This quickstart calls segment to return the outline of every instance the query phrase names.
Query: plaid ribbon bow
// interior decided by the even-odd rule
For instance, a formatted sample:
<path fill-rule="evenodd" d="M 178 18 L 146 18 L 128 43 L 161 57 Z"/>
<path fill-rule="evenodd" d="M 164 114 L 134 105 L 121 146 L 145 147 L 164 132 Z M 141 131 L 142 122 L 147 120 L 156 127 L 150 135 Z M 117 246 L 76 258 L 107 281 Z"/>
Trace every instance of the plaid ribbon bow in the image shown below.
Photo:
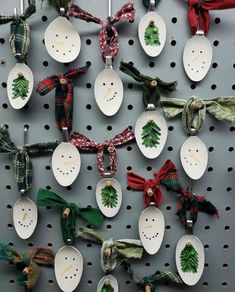
<path fill-rule="evenodd" d="M 31 189 L 32 185 L 33 172 L 32 163 L 30 159 L 30 154 L 40 154 L 44 153 L 53 152 L 56 147 L 58 146 L 58 142 L 39 143 L 31 145 L 25 144 L 27 145 L 17 146 L 12 141 L 9 134 L 8 130 L 3 125 L 0 129 L 0 153 L 9 153 L 12 155 L 13 167 L 18 188 L 20 190 L 25 189 L 23 190 L 28 191 Z"/>
<path fill-rule="evenodd" d="M 122 7 L 114 16 L 110 18 L 110 22 L 107 20 L 102 20 L 96 17 L 82 9 L 78 6 L 74 4 L 74 1 L 70 1 L 68 4 L 67 16 L 71 16 L 79 19 L 84 20 L 87 22 L 93 22 L 102 26 L 99 35 L 99 43 L 102 55 L 103 60 L 104 62 L 108 52 L 108 54 L 114 59 L 117 56 L 119 48 L 118 32 L 114 25 L 118 22 L 122 20 L 134 20 L 135 14 L 134 3 L 129 2 Z M 110 33 L 112 36 L 111 38 L 109 37 Z M 108 51 L 106 50 L 108 46 Z"/>
<path fill-rule="evenodd" d="M 25 12 L 16 19 L 15 18 L 14 16 L 6 16 L 0 15 L 0 25 L 5 24 L 11 22 L 11 29 L 9 41 L 12 52 L 17 61 L 23 62 L 27 61 L 26 60 L 29 49 L 30 43 L 30 28 L 28 22 L 26 21 L 30 16 L 36 12 L 36 9 L 35 0 L 28 0 L 29 4 Z"/>
<path fill-rule="evenodd" d="M 48 93 L 54 89 L 56 89 L 55 94 L 55 116 L 58 130 L 62 130 L 63 127 L 67 127 L 70 132 L 72 130 L 73 114 L 73 80 L 82 74 L 85 74 L 90 66 L 88 63 L 87 65 L 78 69 L 72 69 L 63 74 L 50 76 L 43 80 L 38 83 L 36 91 L 42 96 L 46 95 Z"/>
<path fill-rule="evenodd" d="M 128 182 L 128 186 L 136 190 L 143 190 L 144 192 L 144 202 L 147 208 L 148 207 L 149 207 L 152 200 L 154 202 L 156 206 L 158 206 L 162 203 L 163 199 L 163 196 L 161 191 L 159 187 L 160 184 L 164 184 L 166 186 L 170 185 L 173 189 L 178 182 L 178 175 L 175 166 L 171 160 L 167 160 L 159 172 L 154 174 L 154 179 L 151 179 L 147 180 L 140 176 L 132 172 L 129 172 L 127 176 Z"/>
<path fill-rule="evenodd" d="M 105 150 L 108 150 L 109 154 L 109 158 L 110 172 L 111 176 L 114 176 L 117 170 L 117 155 L 115 146 L 122 145 L 134 139 L 134 133 L 129 126 L 124 131 L 118 134 L 113 138 L 110 140 L 106 140 L 102 143 L 98 143 L 89 139 L 83 135 L 79 133 L 74 132 L 70 137 L 70 142 L 80 150 L 87 151 L 97 151 L 97 164 L 98 170 L 101 176 L 105 176 L 104 153 Z"/>

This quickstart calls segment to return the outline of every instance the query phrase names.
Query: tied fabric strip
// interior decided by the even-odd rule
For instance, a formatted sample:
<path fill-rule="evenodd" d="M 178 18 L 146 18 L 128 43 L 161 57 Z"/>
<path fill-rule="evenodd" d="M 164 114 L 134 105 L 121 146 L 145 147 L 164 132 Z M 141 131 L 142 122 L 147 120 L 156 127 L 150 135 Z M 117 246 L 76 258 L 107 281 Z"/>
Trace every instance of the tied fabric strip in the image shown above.
<path fill-rule="evenodd" d="M 15 265 L 16 271 L 16 278 L 19 285 L 25 288 L 30 289 L 34 287 L 37 283 L 39 279 L 40 273 L 40 269 L 39 265 L 53 266 L 54 260 L 54 255 L 53 251 L 49 248 L 39 248 L 33 249 L 29 254 L 23 254 L 19 253 L 9 245 L 0 242 L 0 259 L 6 261 L 11 262 Z"/>
<path fill-rule="evenodd" d="M 182 125 L 184 130 L 187 134 L 191 134 L 193 127 L 195 135 L 201 128 L 205 119 L 205 114 L 207 110 L 212 116 L 221 121 L 233 122 L 235 119 L 235 97 L 221 97 L 213 99 L 203 100 L 200 98 L 193 96 L 187 100 L 181 99 L 173 99 L 162 97 L 161 100 L 161 105 L 166 116 L 166 118 L 172 118 L 176 117 L 182 113 Z"/>
<path fill-rule="evenodd" d="M 131 264 L 125 260 L 121 261 L 121 265 L 123 269 L 130 277 L 137 286 L 140 291 L 145 291 L 143 292 L 149 291 L 153 292 L 156 291 L 157 287 L 159 284 L 163 284 L 167 282 L 178 285 L 183 285 L 184 283 L 178 274 L 173 272 L 168 271 L 162 272 L 158 271 L 153 274 L 152 275 L 143 277 L 141 280 L 137 278 L 134 274 Z M 149 290 L 146 289 L 147 285 L 151 289 Z"/>
<path fill-rule="evenodd" d="M 91 229 L 83 227 L 79 227 L 77 234 L 77 236 L 91 242 L 97 243 L 101 245 L 101 266 L 104 272 L 110 272 L 114 270 L 119 262 L 125 258 L 130 259 L 140 259 L 143 254 L 143 248 L 140 240 L 126 239 L 122 239 L 118 240 L 110 239 L 106 240 L 102 235 L 96 232 Z"/>
<path fill-rule="evenodd" d="M 97 164 L 98 170 L 101 176 L 105 176 L 104 153 L 105 150 L 108 150 L 109 154 L 110 173 L 112 177 L 113 176 L 114 176 L 117 170 L 117 155 L 115 146 L 122 145 L 134 139 L 134 133 L 129 126 L 123 132 L 118 134 L 113 138 L 110 140 L 106 140 L 102 143 L 98 143 L 89 139 L 83 135 L 79 133 L 75 132 L 70 136 L 70 141 L 74 146 L 78 148 L 78 150 L 89 151 L 97 151 Z"/>
<path fill-rule="evenodd" d="M 61 207 L 61 213 L 60 218 L 61 228 L 63 239 L 66 244 L 74 245 L 76 237 L 76 220 L 78 216 L 79 216 L 89 223 L 97 227 L 101 227 L 104 221 L 104 217 L 99 209 L 89 207 L 85 208 L 81 208 L 78 204 L 73 203 L 69 203 L 62 198 L 58 195 L 50 191 L 43 189 L 39 189 L 37 196 L 37 206 L 52 206 Z"/>
<path fill-rule="evenodd" d="M 175 166 L 172 162 L 171 160 L 167 160 L 159 172 L 154 174 L 154 179 L 151 179 L 147 180 L 136 174 L 132 172 L 129 172 L 127 176 L 128 182 L 128 186 L 136 190 L 143 190 L 144 192 L 144 202 L 147 208 L 151 205 L 151 201 L 153 201 L 157 207 L 161 204 L 163 200 L 163 196 L 161 191 L 159 187 L 160 184 L 168 185 L 174 188 L 178 181 L 178 175 Z"/>
<path fill-rule="evenodd" d="M 67 16 L 69 16 L 84 20 L 87 22 L 93 22 L 102 26 L 102 27 L 99 33 L 99 44 L 101 51 L 104 63 L 107 55 L 108 54 L 114 60 L 118 53 L 119 47 L 119 41 L 118 32 L 114 25 L 120 21 L 124 20 L 128 20 L 130 21 L 134 20 L 135 16 L 135 11 L 133 3 L 129 2 L 123 6 L 115 15 L 110 18 L 110 22 L 107 20 L 102 20 L 96 17 L 82 9 L 78 6 L 74 4 L 74 1 L 70 1 L 68 5 Z M 110 34 L 110 30 L 112 35 L 111 40 L 109 36 Z M 108 46 L 108 52 L 106 51 Z"/>
<path fill-rule="evenodd" d="M 54 89 L 56 89 L 55 94 L 55 116 L 58 130 L 62 130 L 63 127 L 67 127 L 70 132 L 72 130 L 73 114 L 73 80 L 82 74 L 85 74 L 90 66 L 88 63 L 87 65 L 78 69 L 72 69 L 63 74 L 50 76 L 43 80 L 38 83 L 36 91 L 42 96 L 46 95 L 48 93 Z"/>
<path fill-rule="evenodd" d="M 235 0 L 188 0 L 188 18 L 191 31 L 192 35 L 196 35 L 195 34 L 198 28 L 202 29 L 206 35 L 208 34 L 210 26 L 210 18 L 209 11 L 212 10 L 219 10 L 226 9 L 235 8 Z"/>
<path fill-rule="evenodd" d="M 145 108 L 146 106 L 147 108 L 148 104 L 154 104 L 155 107 L 157 107 L 159 103 L 161 95 L 160 96 L 160 91 L 169 92 L 176 90 L 177 83 L 176 81 L 168 83 L 165 82 L 158 78 L 158 77 L 154 78 L 147 76 L 141 74 L 134 66 L 129 63 L 120 62 L 120 70 L 124 73 L 130 76 L 138 82 L 142 83 L 143 97 L 143 101 Z"/>
<path fill-rule="evenodd" d="M 30 28 L 28 23 L 26 20 L 32 15 L 36 12 L 36 7 L 35 0 L 31 0 L 30 2 L 29 0 L 29 5 L 23 14 L 17 17 L 17 19 L 16 20 L 14 16 L 4 16 L 0 15 L 0 24 L 5 24 L 11 22 L 10 38 L 9 39 L 11 49 L 14 56 L 19 62 L 24 62 L 26 61 L 30 45 Z"/>
<path fill-rule="evenodd" d="M 13 166 L 15 177 L 19 191 L 23 190 L 28 191 L 32 188 L 32 184 L 33 172 L 32 163 L 29 155 L 38 154 L 44 154 L 53 152 L 56 147 L 58 146 L 58 142 L 39 143 L 31 145 L 28 144 L 20 146 L 16 146 L 12 141 L 9 134 L 8 129 L 1 125 L 0 130 L 0 153 L 7 153 L 11 154 L 12 158 Z"/>

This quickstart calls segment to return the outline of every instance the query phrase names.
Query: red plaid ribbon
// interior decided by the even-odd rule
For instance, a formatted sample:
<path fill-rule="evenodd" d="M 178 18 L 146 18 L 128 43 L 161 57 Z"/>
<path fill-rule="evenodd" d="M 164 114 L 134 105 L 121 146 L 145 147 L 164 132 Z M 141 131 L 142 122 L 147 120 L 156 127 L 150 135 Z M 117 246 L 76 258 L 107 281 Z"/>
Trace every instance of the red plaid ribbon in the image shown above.
<path fill-rule="evenodd" d="M 147 180 L 140 176 L 132 172 L 129 172 L 127 176 L 128 180 L 128 184 L 132 189 L 139 190 L 143 190 L 144 192 L 144 202 L 147 208 L 148 207 L 150 206 L 151 200 L 155 203 L 156 206 L 158 206 L 162 203 L 163 199 L 163 196 L 161 191 L 159 187 L 160 183 L 163 183 L 170 180 L 172 176 L 175 180 L 175 173 L 177 172 L 175 166 L 171 160 L 167 160 L 159 172 L 154 174 L 154 179 L 151 179 Z"/>
<path fill-rule="evenodd" d="M 209 31 L 210 23 L 210 19 L 209 10 L 220 10 L 224 9 L 235 8 L 235 0 L 188 0 L 188 16 L 190 28 L 193 35 L 195 34 L 198 28 L 202 29 L 206 35 Z"/>
<path fill-rule="evenodd" d="M 104 62 L 107 55 L 107 45 L 109 50 L 109 55 L 114 59 L 118 53 L 119 47 L 118 33 L 116 28 L 115 28 L 114 24 L 122 20 L 134 20 L 135 14 L 134 4 L 130 2 L 126 3 L 110 20 L 109 24 L 108 20 L 102 20 L 96 17 L 82 9 L 78 6 L 74 4 L 74 1 L 71 1 L 68 5 L 67 15 L 83 20 L 87 22 L 93 22 L 101 25 L 102 27 L 99 34 L 99 43 L 102 55 Z M 112 36 L 109 41 L 108 30 L 109 28 L 112 32 Z"/>
<path fill-rule="evenodd" d="M 78 69 L 72 69 L 63 74 L 58 75 L 54 75 L 43 80 L 38 83 L 36 90 L 42 97 L 51 91 L 56 88 L 55 97 L 55 114 L 57 126 L 60 131 L 63 127 L 67 127 L 70 132 L 72 130 L 73 112 L 73 79 L 77 77 L 81 74 L 86 73 L 90 65 L 88 63 L 87 65 Z"/>
<path fill-rule="evenodd" d="M 110 140 L 106 140 L 102 143 L 98 143 L 89 139 L 83 135 L 79 133 L 74 132 L 70 137 L 70 142 L 80 150 L 87 151 L 98 151 L 97 156 L 97 164 L 98 170 L 101 176 L 105 176 L 104 154 L 104 150 L 108 150 L 109 154 L 109 158 L 110 172 L 111 176 L 114 176 L 117 170 L 117 155 L 115 146 L 122 145 L 134 139 L 134 132 L 130 129 L 132 128 L 128 127 L 121 133 L 120 133 Z"/>

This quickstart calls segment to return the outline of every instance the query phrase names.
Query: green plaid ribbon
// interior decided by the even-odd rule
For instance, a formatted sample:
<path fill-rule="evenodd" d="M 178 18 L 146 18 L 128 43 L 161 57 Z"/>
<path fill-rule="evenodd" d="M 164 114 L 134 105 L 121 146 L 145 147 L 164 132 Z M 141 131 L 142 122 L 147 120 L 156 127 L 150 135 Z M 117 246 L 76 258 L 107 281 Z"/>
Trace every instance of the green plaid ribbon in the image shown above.
<path fill-rule="evenodd" d="M 20 190 L 25 189 L 23 190 L 28 191 L 31 189 L 32 185 L 33 172 L 31 158 L 30 160 L 30 155 L 35 154 L 51 153 L 58 146 L 58 142 L 39 143 L 31 145 L 25 144 L 27 145 L 17 146 L 12 141 L 9 134 L 8 129 L 1 125 L 0 130 L 0 153 L 9 153 L 12 155 L 13 167 L 18 188 Z"/>
<path fill-rule="evenodd" d="M 25 62 L 26 60 L 29 49 L 30 43 L 30 28 L 28 22 L 26 21 L 30 16 L 36 12 L 36 7 L 35 0 L 29 0 L 28 2 L 29 4 L 27 8 L 24 13 L 16 18 L 16 20 L 14 16 L 6 16 L 0 15 L 0 25 L 5 24 L 11 22 L 10 36 L 9 40 L 11 49 L 13 54 L 19 62 Z"/>
<path fill-rule="evenodd" d="M 188 99 L 188 100 L 167 98 L 163 97 L 161 99 L 161 105 L 165 114 L 167 118 L 173 118 L 181 114 L 182 114 L 182 123 L 184 130 L 187 134 L 192 134 L 192 127 L 194 130 L 195 135 L 201 128 L 205 119 L 206 111 L 207 111 L 217 119 L 229 122 L 235 121 L 235 97 L 221 97 L 213 99 L 203 100 L 201 98 L 193 96 Z"/>

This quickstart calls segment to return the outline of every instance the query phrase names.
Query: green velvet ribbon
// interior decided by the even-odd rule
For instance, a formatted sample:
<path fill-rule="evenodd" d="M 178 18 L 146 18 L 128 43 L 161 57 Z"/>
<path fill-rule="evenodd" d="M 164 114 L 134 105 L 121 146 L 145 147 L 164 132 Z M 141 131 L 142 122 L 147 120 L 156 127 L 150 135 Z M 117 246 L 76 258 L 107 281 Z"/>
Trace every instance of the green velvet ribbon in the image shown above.
<path fill-rule="evenodd" d="M 143 277 L 141 280 L 139 279 L 135 276 L 130 263 L 124 260 L 121 263 L 123 270 L 127 272 L 140 291 L 146 291 L 145 289 L 148 284 L 151 288 L 152 292 L 156 291 L 158 285 L 161 284 L 165 284 L 166 282 L 177 285 L 183 285 L 184 283 L 178 274 L 173 272 L 168 271 L 162 272 L 158 271 L 153 274 L 152 275 Z"/>
<path fill-rule="evenodd" d="M 125 258 L 130 259 L 140 259 L 143 254 L 143 248 L 140 240 L 126 239 L 115 240 L 111 238 L 107 240 L 100 234 L 96 232 L 91 229 L 83 227 L 80 227 L 77 233 L 77 236 L 89 241 L 100 244 L 101 246 L 101 267 L 105 273 L 109 272 L 115 269 L 118 263 Z M 107 249 L 109 249 L 111 253 L 109 254 L 106 253 Z"/>
<path fill-rule="evenodd" d="M 176 90 L 177 82 L 172 82 L 168 83 L 163 81 L 157 77 L 155 78 L 143 75 L 132 65 L 129 63 L 120 62 L 120 70 L 124 73 L 130 76 L 138 82 L 142 83 L 143 97 L 143 102 L 145 107 L 147 107 L 149 103 L 150 104 L 154 104 L 155 107 L 157 107 L 160 101 L 160 91 L 169 92 Z"/>
<path fill-rule="evenodd" d="M 49 0 L 50 4 L 55 8 L 58 13 L 60 13 L 60 8 L 64 8 L 65 10 L 65 14 L 68 8 L 68 2 L 69 4 L 70 0 Z"/>
<path fill-rule="evenodd" d="M 92 207 L 82 208 L 77 204 L 73 203 L 69 203 L 62 198 L 58 195 L 50 191 L 43 189 L 39 189 L 37 197 L 37 206 L 52 206 L 61 207 L 61 213 L 60 218 L 61 226 L 61 230 L 64 242 L 69 245 L 74 245 L 76 237 L 76 220 L 78 216 L 79 216 L 89 223 L 97 227 L 101 227 L 104 221 L 104 217 L 100 210 Z M 66 208 L 69 208 L 70 210 L 68 217 L 64 217 L 64 212 Z"/>
<path fill-rule="evenodd" d="M 161 100 L 161 105 L 165 114 L 167 118 L 173 118 L 181 114 L 182 116 L 182 123 L 184 130 L 187 134 L 196 134 L 201 128 L 205 119 L 206 110 L 213 116 L 217 119 L 229 122 L 235 121 L 235 97 L 221 97 L 213 99 L 204 100 L 198 97 L 192 96 L 188 100 L 178 99 L 173 99 L 162 97 Z"/>

